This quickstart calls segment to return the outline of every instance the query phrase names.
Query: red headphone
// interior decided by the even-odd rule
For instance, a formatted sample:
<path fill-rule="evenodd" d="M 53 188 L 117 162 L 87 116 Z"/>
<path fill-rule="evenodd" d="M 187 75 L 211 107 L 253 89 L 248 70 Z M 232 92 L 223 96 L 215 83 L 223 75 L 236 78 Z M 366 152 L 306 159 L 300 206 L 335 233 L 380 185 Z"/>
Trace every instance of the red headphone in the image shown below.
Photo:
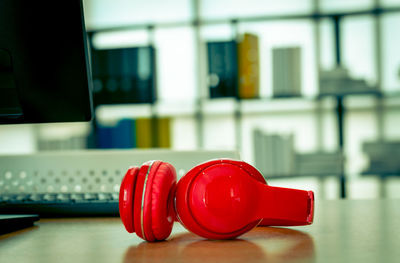
<path fill-rule="evenodd" d="M 145 163 L 140 167 L 133 167 L 128 170 L 121 184 L 119 198 L 119 209 L 121 218 L 126 230 L 130 233 L 136 232 L 138 236 L 145 240 L 150 241 L 165 240 L 170 234 L 176 217 L 188 230 L 203 237 L 211 239 L 231 239 L 243 234 L 258 225 L 269 226 L 283 226 L 308 225 L 313 223 L 314 197 L 313 191 L 300 190 L 268 186 L 263 176 L 256 168 L 242 161 L 226 159 L 218 159 L 203 163 L 191 169 L 178 183 L 174 167 L 170 163 L 159 161 L 150 161 Z"/>

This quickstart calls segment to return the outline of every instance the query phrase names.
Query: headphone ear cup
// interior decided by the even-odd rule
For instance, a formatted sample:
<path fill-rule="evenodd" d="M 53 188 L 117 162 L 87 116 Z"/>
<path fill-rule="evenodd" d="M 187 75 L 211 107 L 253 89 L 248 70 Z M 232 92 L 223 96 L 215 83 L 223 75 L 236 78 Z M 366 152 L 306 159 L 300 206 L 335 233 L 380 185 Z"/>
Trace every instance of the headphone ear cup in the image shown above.
<path fill-rule="evenodd" d="M 173 203 L 173 199 L 176 182 L 176 172 L 171 164 L 159 161 L 152 161 L 142 165 L 139 172 L 137 186 L 135 190 L 134 215 L 135 228 L 138 236 L 150 242 L 165 239 L 169 236 L 172 230 L 175 214 Z"/>
<path fill-rule="evenodd" d="M 120 217 L 127 231 L 131 233 L 135 232 L 134 225 L 133 209 L 134 201 L 134 196 L 136 185 L 137 176 L 139 171 L 139 167 L 132 167 L 128 169 L 122 181 L 119 194 L 119 209 Z"/>
<path fill-rule="evenodd" d="M 211 178 L 207 171 L 211 168 L 221 170 L 220 174 L 225 174 L 226 172 L 225 166 L 235 166 L 240 173 L 244 173 L 258 181 L 266 185 L 265 178 L 254 168 L 246 163 L 239 161 L 227 159 L 216 159 L 200 164 L 193 168 L 178 182 L 176 192 L 176 208 L 179 220 L 185 227 L 187 229 L 196 234 L 206 238 L 215 239 L 232 239 L 248 231 L 257 226 L 260 221 L 249 222 L 239 228 L 232 229 L 229 231 L 213 228 L 212 230 L 209 225 L 201 222 L 202 221 L 207 221 L 208 218 L 201 216 L 197 216 L 200 207 L 192 204 L 193 199 L 204 193 L 204 192 L 193 191 L 195 185 L 199 178 Z M 217 201 L 221 198 L 212 198 L 208 196 L 210 200 Z M 215 188 L 213 192 L 217 191 L 219 190 Z"/>

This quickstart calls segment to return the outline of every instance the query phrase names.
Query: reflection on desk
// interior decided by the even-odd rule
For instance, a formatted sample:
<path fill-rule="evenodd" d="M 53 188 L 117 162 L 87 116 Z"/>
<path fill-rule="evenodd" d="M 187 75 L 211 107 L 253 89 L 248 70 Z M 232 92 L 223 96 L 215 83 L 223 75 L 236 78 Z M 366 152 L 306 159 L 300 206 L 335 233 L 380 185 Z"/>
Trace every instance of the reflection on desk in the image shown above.
<path fill-rule="evenodd" d="M 298 262 L 314 262 L 314 244 L 312 239 L 309 235 L 296 230 L 281 228 L 259 227 L 244 235 L 240 239 L 230 240 L 206 240 L 191 233 L 183 233 L 175 236 L 166 242 L 152 243 L 148 243 L 144 242 L 136 246 L 131 246 L 127 251 L 124 258 L 124 263 L 145 262 L 188 262 L 195 263 L 216 262 L 220 263 L 229 262 Z"/>
<path fill-rule="evenodd" d="M 171 236 L 166 242 L 148 243 L 140 239 L 135 235 L 127 233 L 118 218 L 93 218 L 41 219 L 34 227 L 0 236 L 0 262 L 23 262 L 38 263 L 71 262 L 75 263 L 84 262 L 118 262 L 122 263 L 141 262 L 243 262 L 247 263 L 260 262 L 368 262 L 398 262 L 400 255 L 400 209 L 399 200 L 342 200 L 340 201 L 321 201 L 316 203 L 315 220 L 313 225 L 300 227 L 282 228 L 259 227 L 234 240 L 211 241 L 203 239 L 188 232 L 177 223 Z"/>

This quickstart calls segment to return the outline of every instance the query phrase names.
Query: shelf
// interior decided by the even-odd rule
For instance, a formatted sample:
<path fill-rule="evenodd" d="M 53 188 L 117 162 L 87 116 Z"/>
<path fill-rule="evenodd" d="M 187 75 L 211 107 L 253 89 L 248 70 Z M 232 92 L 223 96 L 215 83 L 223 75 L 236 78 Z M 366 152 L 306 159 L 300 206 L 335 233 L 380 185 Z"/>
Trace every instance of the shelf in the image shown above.
<path fill-rule="evenodd" d="M 400 177 L 400 171 L 365 171 L 361 173 L 362 176 L 369 177 L 375 177 L 377 176 L 382 178 L 391 177 Z"/>
<path fill-rule="evenodd" d="M 374 89 L 370 88 L 372 89 L 354 90 L 348 90 L 350 91 L 343 90 L 339 92 L 335 93 L 323 93 L 318 95 L 317 97 L 321 98 L 326 97 L 344 97 L 357 95 L 362 96 L 368 95 L 372 95 L 376 97 L 382 96 L 383 95 L 382 92 L 377 89 Z"/>
<path fill-rule="evenodd" d="M 344 103 L 346 110 L 353 111 L 364 111 L 372 109 L 378 107 L 379 99 L 380 98 L 375 96 L 369 95 L 364 95 L 362 96 L 349 96 L 345 98 Z M 390 95 L 385 95 L 382 99 L 382 105 L 383 109 L 400 109 L 400 97 L 395 95 L 396 96 L 390 97 Z"/>
<path fill-rule="evenodd" d="M 321 99 L 314 97 L 273 98 L 240 100 L 240 102 L 233 98 L 206 99 L 201 102 L 201 112 L 205 117 L 210 116 L 223 116 L 234 115 L 238 108 L 242 115 L 286 114 L 314 112 L 319 109 L 325 111 L 331 111 L 335 109 L 336 105 L 335 97 L 328 96 Z M 172 101 L 168 102 L 157 102 L 153 104 L 132 104 L 110 105 L 102 105 L 96 108 L 96 115 L 100 121 L 109 122 L 124 118 L 147 118 L 152 116 L 169 117 L 191 117 L 196 115 L 197 107 L 195 101 Z M 361 111 L 374 110 L 377 106 L 377 97 L 372 95 L 365 95 L 354 94 L 346 96 L 344 103 L 347 111 Z M 391 109 L 400 109 L 400 97 L 398 93 L 384 95 L 382 98 L 382 106 L 384 110 Z"/>
<path fill-rule="evenodd" d="M 155 113 L 157 116 L 170 117 L 186 117 L 195 115 L 196 111 L 196 103 L 193 101 L 178 101 L 174 102 L 156 102 L 154 105 L 155 109 Z"/>
<path fill-rule="evenodd" d="M 103 122 L 112 122 L 119 119 L 128 118 L 149 118 L 153 116 L 166 117 L 176 117 L 193 116 L 195 113 L 195 102 L 178 101 L 180 102 L 159 102 L 152 104 L 131 104 L 109 105 L 102 105 L 97 107 L 96 111 L 96 115 L 99 120 Z"/>
<path fill-rule="evenodd" d="M 202 113 L 205 115 L 231 115 L 235 113 L 237 106 L 238 101 L 234 98 L 219 98 L 217 99 L 209 99 L 202 101 L 201 105 Z"/>
<path fill-rule="evenodd" d="M 315 111 L 317 106 L 317 102 L 314 98 L 296 97 L 294 98 L 288 98 L 268 99 L 246 100 L 241 100 L 241 110 L 242 114 L 257 114 L 280 113 L 287 113 L 306 112 Z M 327 104 L 332 104 L 333 100 L 332 102 Z"/>
<path fill-rule="evenodd" d="M 102 105 L 97 107 L 95 113 L 98 121 L 102 123 L 109 123 L 115 122 L 120 119 L 129 118 L 151 117 L 152 113 L 152 108 L 151 104 L 122 104 L 118 105 Z"/>
<path fill-rule="evenodd" d="M 400 102 L 400 94 L 398 93 L 392 93 L 394 94 L 389 94 L 385 96 L 385 101 L 384 99 L 385 107 L 390 108 L 399 108 Z"/>

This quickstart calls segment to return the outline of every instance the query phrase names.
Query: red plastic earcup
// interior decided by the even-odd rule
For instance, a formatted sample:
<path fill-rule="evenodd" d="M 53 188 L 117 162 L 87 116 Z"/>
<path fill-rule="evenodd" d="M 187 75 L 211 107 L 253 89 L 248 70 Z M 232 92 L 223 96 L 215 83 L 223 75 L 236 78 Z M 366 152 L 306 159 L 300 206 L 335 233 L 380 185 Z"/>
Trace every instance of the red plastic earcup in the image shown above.
<path fill-rule="evenodd" d="M 139 169 L 138 167 L 132 167 L 128 169 L 122 181 L 120 188 L 119 197 L 119 211 L 121 219 L 126 229 L 130 233 L 134 233 L 133 210 L 133 206 L 134 194 L 137 176 Z"/>
<path fill-rule="evenodd" d="M 137 235 L 148 241 L 152 241 L 163 240 L 167 238 L 171 232 L 175 216 L 175 213 L 173 203 L 174 191 L 176 183 L 176 172 L 172 165 L 159 161 L 152 161 L 142 165 L 139 171 L 135 192 L 134 209 L 134 222 Z"/>
<path fill-rule="evenodd" d="M 219 239 L 233 238 L 242 234 L 254 227 L 263 219 L 278 225 L 302 225 L 312 223 L 313 200 L 312 192 L 300 190 L 272 187 L 268 186 L 253 174 L 259 174 L 257 170 L 244 162 L 229 160 L 216 160 L 199 165 L 188 172 L 177 185 L 176 196 L 176 209 L 180 220 L 185 227 L 191 231 L 206 238 Z"/>
<path fill-rule="evenodd" d="M 177 184 L 176 197 L 176 208 L 179 221 L 190 231 L 206 238 L 215 239 L 230 239 L 238 236 L 254 228 L 261 220 L 248 221 L 244 211 L 240 211 L 241 207 L 237 207 L 238 203 L 234 196 L 237 193 L 229 191 L 239 191 L 242 186 L 240 179 L 245 175 L 251 180 L 260 182 L 265 184 L 265 180 L 258 170 L 244 162 L 227 159 L 218 159 L 203 163 L 191 169 Z M 233 181 L 229 182 L 232 174 L 238 174 L 239 181 Z M 237 189 L 230 189 L 228 185 L 237 185 Z M 223 220 L 218 220 L 219 216 Z M 254 204 L 249 203 L 250 207 Z M 216 212 L 216 216 L 212 215 Z M 248 208 L 244 207 L 245 211 Z M 243 196 L 242 199 L 247 197 Z M 208 213 L 207 210 L 212 212 Z"/>

